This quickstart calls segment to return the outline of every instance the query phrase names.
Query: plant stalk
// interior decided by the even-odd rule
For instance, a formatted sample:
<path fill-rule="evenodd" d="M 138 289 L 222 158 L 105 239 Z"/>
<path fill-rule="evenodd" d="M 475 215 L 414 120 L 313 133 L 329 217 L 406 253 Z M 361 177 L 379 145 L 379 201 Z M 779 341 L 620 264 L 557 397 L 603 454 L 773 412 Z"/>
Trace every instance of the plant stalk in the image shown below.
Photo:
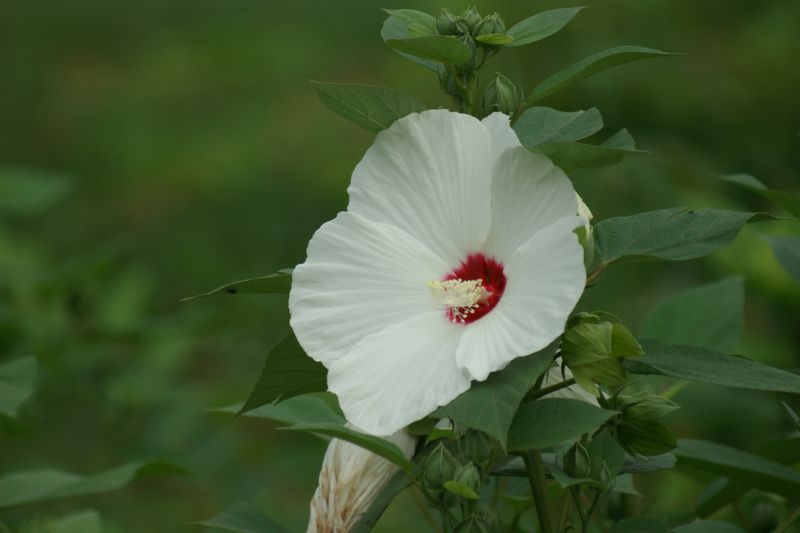
<path fill-rule="evenodd" d="M 526 395 L 523 401 L 528 402 L 544 397 L 554 392 L 574 385 L 576 382 L 574 378 L 571 378 L 566 380 L 546 387 L 538 390 L 533 390 Z"/>
<path fill-rule="evenodd" d="M 532 450 L 527 453 L 522 455 L 527 472 L 534 502 L 536 509 L 541 533 L 555 533 L 547 499 L 543 461 L 539 450 Z"/>

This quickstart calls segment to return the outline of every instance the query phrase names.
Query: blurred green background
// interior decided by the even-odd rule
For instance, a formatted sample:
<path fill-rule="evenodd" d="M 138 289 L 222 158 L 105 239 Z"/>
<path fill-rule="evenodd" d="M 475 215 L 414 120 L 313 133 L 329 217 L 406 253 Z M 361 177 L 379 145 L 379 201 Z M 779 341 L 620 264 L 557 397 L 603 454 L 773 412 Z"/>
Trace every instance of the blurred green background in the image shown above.
<path fill-rule="evenodd" d="M 41 364 L 37 391 L 16 419 L 0 417 L 0 474 L 47 466 L 86 474 L 138 459 L 163 458 L 187 468 L 192 476 L 138 481 L 118 492 L 0 510 L 0 520 L 10 532 L 32 526 L 38 518 L 96 508 L 107 531 L 201 531 L 189 524 L 247 500 L 293 531 L 303 530 L 325 444 L 309 436 L 276 432 L 269 424 L 207 413 L 210 408 L 244 400 L 270 347 L 289 331 L 285 296 L 216 297 L 179 304 L 179 299 L 237 279 L 266 274 L 301 262 L 312 231 L 345 207 L 349 175 L 373 137 L 321 107 L 307 79 L 362 82 L 404 88 L 433 106 L 447 105 L 434 76 L 384 47 L 379 35 L 383 7 L 462 10 L 468 3 L 343 1 L 187 1 L 13 0 L 3 5 L 0 25 L 0 167 L 37 169 L 67 180 L 64 197 L 47 208 L 10 209 L 0 214 L 0 361 L 33 353 Z M 778 212 L 771 205 L 717 179 L 718 173 L 751 172 L 775 189 L 797 189 L 800 164 L 800 34 L 800 3 L 795 0 L 603 0 L 580 14 L 565 30 L 541 43 L 505 52 L 487 71 L 499 70 L 527 86 L 596 51 L 620 44 L 638 44 L 688 55 L 641 62 L 592 77 L 544 103 L 566 111 L 598 106 L 610 132 L 626 126 L 649 154 L 630 158 L 617 167 L 573 176 L 576 186 L 598 219 L 685 204 Z M 749 226 L 732 246 L 700 262 L 615 266 L 585 298 L 582 308 L 610 310 L 636 328 L 643 313 L 663 295 L 733 274 L 746 276 L 746 322 L 739 352 L 780 367 L 798 366 L 800 290 L 778 266 L 760 235 L 797 230 L 779 222 Z M 684 408 L 668 422 L 679 436 L 701 436 L 748 449 L 785 434 L 790 423 L 768 396 L 692 386 L 676 398 Z M 658 477 L 673 490 L 642 488 L 650 511 L 673 508 L 692 499 L 700 486 L 681 474 Z M 481 12 L 499 11 L 510 25 L 536 11 L 574 5 L 563 1 L 517 2 L 478 2 Z M 391 508 L 377 531 L 422 530 L 420 513 L 407 495 Z"/>

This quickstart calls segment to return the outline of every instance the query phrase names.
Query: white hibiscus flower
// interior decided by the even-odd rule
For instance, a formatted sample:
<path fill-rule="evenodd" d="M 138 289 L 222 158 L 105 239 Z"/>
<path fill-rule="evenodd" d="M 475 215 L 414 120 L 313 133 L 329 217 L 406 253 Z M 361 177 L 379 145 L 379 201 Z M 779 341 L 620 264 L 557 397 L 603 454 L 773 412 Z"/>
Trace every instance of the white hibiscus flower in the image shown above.
<path fill-rule="evenodd" d="M 320 228 L 309 242 L 307 261 L 295 269 L 290 297 L 291 326 L 306 353 L 327 367 L 329 389 L 336 394 L 349 421 L 375 435 L 388 435 L 446 404 L 470 387 L 471 380 L 482 380 L 514 359 L 543 349 L 562 333 L 567 319 L 583 291 L 586 277 L 582 249 L 574 230 L 582 225 L 576 194 L 567 176 L 547 158 L 521 147 L 506 115 L 496 113 L 481 121 L 464 114 L 438 110 L 409 115 L 379 134 L 353 173 L 347 210 Z"/>

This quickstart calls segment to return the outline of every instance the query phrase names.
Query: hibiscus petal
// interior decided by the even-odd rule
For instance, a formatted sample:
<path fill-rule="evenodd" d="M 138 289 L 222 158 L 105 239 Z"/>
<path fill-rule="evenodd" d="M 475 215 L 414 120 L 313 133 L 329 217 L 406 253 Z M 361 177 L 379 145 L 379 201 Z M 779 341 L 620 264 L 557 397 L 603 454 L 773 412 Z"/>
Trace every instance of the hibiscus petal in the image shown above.
<path fill-rule="evenodd" d="M 470 387 L 470 376 L 455 365 L 456 351 L 464 328 L 447 320 L 441 310 L 434 310 L 411 318 L 367 337 L 345 356 L 335 361 L 328 374 L 329 389 L 338 395 L 341 407 L 348 421 L 370 433 L 380 435 L 389 434 L 427 415 L 440 406 L 448 403 Z"/>
<path fill-rule="evenodd" d="M 517 250 L 505 266 L 507 284 L 502 298 L 490 313 L 465 327 L 457 355 L 457 365 L 469 372 L 474 379 L 483 380 L 492 372 L 502 368 L 513 359 L 539 351 L 556 339 L 563 331 L 568 317 L 583 292 L 586 276 L 583 264 L 583 251 L 573 230 L 583 224 L 581 217 L 573 216 L 559 220 L 538 232 Z"/>
<path fill-rule="evenodd" d="M 494 154 L 494 160 L 499 159 L 500 155 L 508 149 L 522 146 L 517 136 L 515 131 L 511 128 L 509 115 L 499 112 L 495 112 L 483 119 L 482 122 L 489 132 L 491 137 L 492 147 Z"/>
<path fill-rule="evenodd" d="M 545 156 L 533 153 L 521 147 L 505 150 L 498 160 L 493 172 L 494 178 L 492 185 L 492 227 L 486 246 L 486 253 L 504 263 L 509 257 L 536 232 L 562 218 L 574 216 L 578 211 L 577 196 L 570 181 L 564 173 Z"/>
<path fill-rule="evenodd" d="M 301 345 L 311 357 L 327 366 L 334 360 L 349 351 L 366 336 L 431 309 L 435 306 L 426 284 L 428 280 L 435 279 L 448 267 L 442 260 L 411 236 L 394 226 L 371 221 L 359 215 L 346 212 L 319 228 L 309 243 L 307 261 L 294 270 L 289 302 L 292 327 Z"/>
<path fill-rule="evenodd" d="M 360 214 L 372 220 L 393 224 L 415 237 L 444 259 L 453 268 L 468 254 L 480 250 L 490 228 L 490 197 L 492 156 L 491 141 L 487 129 L 474 117 L 444 110 L 434 110 L 409 115 L 397 121 L 389 128 L 381 132 L 354 171 L 348 192 L 350 196 L 348 211 Z M 439 273 L 436 278 L 446 274 L 446 270 Z"/>

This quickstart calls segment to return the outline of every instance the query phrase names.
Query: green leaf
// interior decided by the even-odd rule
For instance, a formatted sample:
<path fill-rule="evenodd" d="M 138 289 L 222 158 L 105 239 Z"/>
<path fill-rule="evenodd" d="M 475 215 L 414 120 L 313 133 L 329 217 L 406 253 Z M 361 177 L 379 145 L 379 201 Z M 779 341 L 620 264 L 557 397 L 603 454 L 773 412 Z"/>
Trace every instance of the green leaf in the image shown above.
<path fill-rule="evenodd" d="M 742 329 L 744 304 L 744 287 L 743 278 L 736 276 L 675 294 L 658 302 L 645 316 L 639 337 L 657 340 L 665 344 L 697 346 L 727 352 L 734 350 L 738 344 Z"/>
<path fill-rule="evenodd" d="M 529 149 L 533 149 L 539 146 L 557 142 L 581 140 L 594 134 L 603 128 L 603 118 L 596 108 L 572 112 L 565 112 L 546 107 L 533 107 L 524 111 L 516 121 L 513 127 L 522 145 Z"/>
<path fill-rule="evenodd" d="M 693 209 L 681 207 L 647 212 L 625 217 L 618 217 L 604 220 L 595 225 L 593 234 L 597 252 L 603 262 L 607 263 L 623 260 L 686 260 L 704 256 L 731 242 L 746 223 L 759 221 L 772 218 L 765 214 L 708 209 Z"/>
<path fill-rule="evenodd" d="M 431 416 L 451 419 L 457 424 L 483 432 L 495 438 L 505 447 L 513 418 L 525 394 L 531 389 L 538 379 L 551 366 L 555 351 L 555 346 L 551 345 L 538 353 L 514 360 L 504 369 L 491 374 L 486 381 L 474 383 L 471 388 L 459 396 L 449 404 L 438 409 Z"/>
<path fill-rule="evenodd" d="M 314 392 L 324 392 L 327 388 L 327 372 L 324 366 L 307 355 L 299 344 L 295 336 L 291 334 L 271 349 L 267 357 L 261 374 L 255 386 L 242 409 L 240 414 L 269 403 L 277 403 L 292 397 Z"/>
<path fill-rule="evenodd" d="M 623 449 L 612 435 L 607 431 L 602 431 L 593 437 L 586 447 L 590 458 L 590 463 L 592 467 L 592 478 L 597 479 L 601 479 L 601 471 L 603 463 L 606 464 L 611 475 L 615 477 L 621 472 L 625 462 L 625 453 Z"/>
<path fill-rule="evenodd" d="M 437 34 L 435 26 L 435 17 L 427 13 L 411 9 L 385 9 L 384 11 L 392 17 L 403 23 L 405 27 L 404 37 L 415 37 L 432 36 Z"/>
<path fill-rule="evenodd" d="M 193 524 L 210 528 L 215 529 L 240 533 L 282 533 L 286 531 L 283 527 L 247 504 L 238 504 L 209 519 L 198 522 L 193 522 Z"/>
<path fill-rule="evenodd" d="M 59 174 L 45 172 L 28 168 L 2 167 L 0 171 L 0 215 L 25 216 L 32 216 L 41 214 L 48 210 L 69 193 L 72 185 L 66 176 Z"/>
<path fill-rule="evenodd" d="M 412 483 L 412 478 L 401 471 L 396 473 L 373 501 L 367 511 L 353 529 L 352 533 L 369 533 L 373 528 L 391 502 L 406 488 Z"/>
<path fill-rule="evenodd" d="M 0 363 L 0 413 L 9 417 L 17 416 L 20 406 L 32 396 L 35 389 L 38 366 L 36 358 L 27 356 Z"/>
<path fill-rule="evenodd" d="M 451 493 L 463 498 L 470 500 L 478 500 L 479 496 L 471 487 L 461 482 L 455 481 L 446 481 L 443 485 L 444 489 Z"/>
<path fill-rule="evenodd" d="M 82 510 L 56 519 L 52 524 L 52 529 L 47 529 L 48 533 L 103 533 L 103 528 L 102 521 L 98 512 L 94 510 Z"/>
<path fill-rule="evenodd" d="M 647 457 L 626 455 L 624 461 L 620 474 L 632 474 L 647 473 L 670 469 L 674 468 L 676 461 L 674 454 L 669 453 Z M 492 471 L 492 475 L 527 478 L 528 475 L 522 459 L 518 457 L 511 460 L 503 466 L 496 468 Z M 542 453 L 544 463 L 546 468 L 552 467 L 558 469 L 560 461 L 555 454 Z"/>
<path fill-rule="evenodd" d="M 345 424 L 345 419 L 338 407 L 335 397 L 328 393 L 319 393 L 293 397 L 278 404 L 267 404 L 242 413 L 242 416 L 265 419 L 285 424 L 328 423 Z M 241 404 L 214 409 L 215 412 L 238 414 L 243 410 Z"/>
<path fill-rule="evenodd" d="M 386 10 L 390 15 L 385 21 L 381 30 L 381 36 L 385 42 L 392 39 L 405 39 L 409 38 L 430 36 L 435 34 L 435 18 L 429 14 L 413 10 L 403 9 L 396 10 Z M 436 62 L 400 52 L 401 55 L 408 59 L 436 72 L 439 68 Z"/>
<path fill-rule="evenodd" d="M 720 521 L 702 520 L 698 519 L 688 524 L 676 527 L 671 531 L 674 533 L 745 533 L 745 531 L 734 524 Z"/>
<path fill-rule="evenodd" d="M 425 110 L 426 106 L 416 98 L 400 90 L 384 87 L 344 83 L 328 83 L 312 82 L 322 103 L 329 109 L 371 132 L 376 133 L 389 127 L 394 121 L 409 114 Z"/>
<path fill-rule="evenodd" d="M 514 41 L 507 46 L 520 46 L 530 44 L 541 40 L 554 34 L 559 31 L 576 16 L 578 12 L 586 7 L 563 8 L 545 11 L 534 15 L 523 20 L 516 24 L 508 30 L 507 34 L 513 37 Z"/>
<path fill-rule="evenodd" d="M 533 89 L 525 103 L 528 106 L 569 86 L 580 80 L 612 67 L 633 61 L 660 56 L 675 55 L 670 53 L 649 48 L 634 46 L 620 46 L 602 51 L 574 64 L 559 72 L 547 78 Z"/>
<path fill-rule="evenodd" d="M 617 413 L 603 409 L 582 401 L 562 398 L 545 398 L 522 405 L 515 416 L 509 432 L 508 447 L 512 450 L 521 450 L 538 449 L 552 446 L 595 430 Z"/>
<path fill-rule="evenodd" d="M 729 355 L 698 347 L 662 345 L 656 341 L 642 341 L 645 355 L 629 362 L 628 370 L 633 373 L 663 375 L 685 380 L 744 389 L 783 392 L 800 394 L 800 376 L 786 371 L 768 366 L 739 356 Z"/>
<path fill-rule="evenodd" d="M 620 441 L 628 450 L 644 456 L 656 456 L 669 452 L 675 448 L 677 444 L 676 438 L 665 425 L 656 420 L 634 420 L 621 424 L 617 429 L 617 435 Z"/>
<path fill-rule="evenodd" d="M 678 458 L 678 467 L 691 467 L 723 476 L 767 491 L 794 497 L 800 493 L 800 473 L 779 463 L 727 446 L 700 440 L 688 439 L 680 439 L 675 453 Z"/>
<path fill-rule="evenodd" d="M 620 162 L 625 155 L 635 153 L 645 153 L 636 149 L 632 138 L 627 130 L 623 129 L 600 145 L 596 145 L 584 143 L 565 141 L 541 145 L 532 150 L 546 155 L 560 168 L 565 172 L 574 172 L 580 170 L 589 170 L 614 165 Z"/>
<path fill-rule="evenodd" d="M 800 218 L 800 195 L 786 192 L 769 189 L 765 184 L 753 176 L 745 174 L 733 174 L 735 175 L 722 176 L 722 179 L 741 186 L 745 187 L 787 210 L 796 218 Z"/>
<path fill-rule="evenodd" d="M 610 533 L 671 533 L 671 529 L 665 521 L 657 519 L 644 517 L 630 517 L 615 523 L 610 530 Z"/>
<path fill-rule="evenodd" d="M 494 33 L 490 34 L 485 34 L 478 36 L 475 40 L 480 43 L 495 46 L 506 46 L 513 42 L 514 38 L 512 36 L 505 34 L 501 34 Z"/>
<path fill-rule="evenodd" d="M 791 277 L 798 283 L 800 283 L 800 237 L 796 236 L 771 236 L 766 238 L 776 259 Z"/>
<path fill-rule="evenodd" d="M 398 51 L 416 57 L 433 61 L 438 63 L 458 65 L 472 58 L 472 50 L 464 43 L 455 37 L 447 36 L 428 36 L 426 37 L 415 37 L 403 39 L 387 39 L 386 44 Z"/>
<path fill-rule="evenodd" d="M 159 461 L 130 463 L 126 465 L 87 476 L 83 476 L 59 470 L 45 469 L 13 473 L 0 478 L 0 508 L 70 497 L 101 493 L 119 489 L 139 478 L 148 476 L 185 475 L 186 471 L 174 465 Z"/>
<path fill-rule="evenodd" d="M 279 429 L 294 431 L 302 431 L 325 435 L 340 439 L 349 442 L 372 452 L 399 466 L 409 473 L 413 466 L 398 446 L 391 442 L 376 436 L 368 435 L 339 424 L 322 422 L 320 423 L 311 423 L 299 424 Z"/>
<path fill-rule="evenodd" d="M 217 294 L 247 294 L 260 293 L 289 294 L 291 286 L 291 279 L 292 269 L 282 269 L 276 273 L 265 276 L 247 279 L 226 284 L 208 292 L 184 298 L 179 301 L 188 301 Z"/>

